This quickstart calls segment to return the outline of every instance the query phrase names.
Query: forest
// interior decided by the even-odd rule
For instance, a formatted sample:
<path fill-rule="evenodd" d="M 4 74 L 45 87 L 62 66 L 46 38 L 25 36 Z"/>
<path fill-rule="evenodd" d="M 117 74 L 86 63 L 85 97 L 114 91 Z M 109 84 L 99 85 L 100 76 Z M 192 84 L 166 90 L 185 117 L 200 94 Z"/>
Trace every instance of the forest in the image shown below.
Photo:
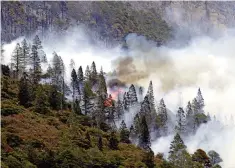
<path fill-rule="evenodd" d="M 75 61 L 71 60 L 70 70 L 66 69 L 62 58 L 54 51 L 53 59 L 48 61 L 39 36 L 36 35 L 31 44 L 25 38 L 21 43 L 17 43 L 9 65 L 1 65 L 1 125 L 2 131 L 1 158 L 1 167 L 6 168 L 60 168 L 76 168 L 80 167 L 89 168 L 93 167 L 122 168 L 216 168 L 222 167 L 218 164 L 223 161 L 219 154 L 212 149 L 206 153 L 203 149 L 198 149 L 193 153 L 189 153 L 183 139 L 195 134 L 200 125 L 214 120 L 209 113 L 205 115 L 204 106 L 205 106 L 202 92 L 199 87 L 195 98 L 187 103 L 187 107 L 179 107 L 176 116 L 176 121 L 172 120 L 163 98 L 158 105 L 154 97 L 153 83 L 149 80 L 149 86 L 145 95 L 144 92 L 145 88 L 134 84 L 124 87 L 117 82 L 110 86 L 107 75 L 102 69 L 98 70 L 94 61 L 83 70 L 82 65 L 78 69 L 74 68 Z M 171 134 L 175 134 L 169 147 L 169 154 L 166 158 L 163 153 L 154 154 L 151 148 L 152 141 Z M 125 123 L 124 116 L 129 114 L 134 115 L 133 123 Z M 111 89 L 120 87 L 125 91 L 116 93 L 107 92 Z M 65 78 L 66 71 L 71 74 L 69 83 Z M 4 56 L 4 51 L 2 47 L 0 55 Z M 47 65 L 46 71 L 42 68 Z"/>

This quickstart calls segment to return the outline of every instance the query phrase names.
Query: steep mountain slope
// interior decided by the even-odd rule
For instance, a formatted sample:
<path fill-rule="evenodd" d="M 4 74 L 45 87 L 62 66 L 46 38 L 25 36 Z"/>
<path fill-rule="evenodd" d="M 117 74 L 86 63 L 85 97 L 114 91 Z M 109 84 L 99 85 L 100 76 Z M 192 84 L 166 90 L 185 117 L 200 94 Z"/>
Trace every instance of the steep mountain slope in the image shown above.
<path fill-rule="evenodd" d="M 157 2 L 77 2 L 40 1 L 34 2 L 19 1 L 9 2 L 3 1 L 1 4 L 2 40 L 8 42 L 18 37 L 26 34 L 29 35 L 37 31 L 39 34 L 44 35 L 47 30 L 60 32 L 66 30 L 69 26 L 83 23 L 93 30 L 97 32 L 96 37 L 105 40 L 115 42 L 120 42 L 127 34 L 132 32 L 144 35 L 162 44 L 169 40 L 172 36 L 172 30 L 181 30 L 186 37 L 199 34 L 212 32 L 215 30 L 234 26 L 235 6 L 234 2 L 165 2 L 161 1 Z"/>

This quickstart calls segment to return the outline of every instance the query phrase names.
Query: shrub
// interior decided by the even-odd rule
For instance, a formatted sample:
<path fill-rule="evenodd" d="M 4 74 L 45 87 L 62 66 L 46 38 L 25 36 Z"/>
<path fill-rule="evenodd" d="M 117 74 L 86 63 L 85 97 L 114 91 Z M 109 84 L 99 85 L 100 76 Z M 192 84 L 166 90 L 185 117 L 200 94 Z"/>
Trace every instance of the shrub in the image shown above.
<path fill-rule="evenodd" d="M 22 139 L 17 135 L 13 134 L 7 134 L 7 144 L 12 147 L 16 147 L 20 145 L 22 143 Z"/>
<path fill-rule="evenodd" d="M 18 114 L 24 111 L 24 108 L 20 106 L 13 103 L 12 101 L 8 100 L 3 100 L 1 106 L 1 114 L 4 116 L 12 115 L 14 114 Z"/>

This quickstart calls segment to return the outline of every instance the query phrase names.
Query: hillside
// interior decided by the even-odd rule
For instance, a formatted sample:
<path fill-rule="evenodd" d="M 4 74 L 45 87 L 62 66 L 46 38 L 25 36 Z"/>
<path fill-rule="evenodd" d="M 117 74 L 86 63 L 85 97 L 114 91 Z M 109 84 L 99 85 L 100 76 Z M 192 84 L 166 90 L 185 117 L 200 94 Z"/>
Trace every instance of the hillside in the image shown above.
<path fill-rule="evenodd" d="M 199 88 L 196 98 L 193 99 L 192 104 L 188 103 L 185 113 L 183 108 L 179 107 L 176 117 L 176 123 L 173 115 L 167 108 L 162 98 L 156 109 L 153 91 L 153 84 L 150 82 L 147 94 L 143 95 L 141 88 L 137 89 L 132 83 L 130 86 L 123 86 L 124 93 L 119 91 L 115 100 L 112 96 L 113 92 L 108 94 L 105 73 L 104 71 L 97 72 L 95 61 L 83 73 L 82 66 L 78 70 L 72 69 L 70 83 L 65 83 L 64 74 L 64 63 L 60 56 L 54 53 L 52 64 L 44 74 L 41 70 L 41 66 L 44 62 L 43 48 L 39 37 L 35 36 L 31 48 L 31 52 L 28 51 L 28 43 L 24 39 L 21 44 L 17 44 L 12 56 L 12 66 L 1 65 L 1 135 L 2 133 L 1 154 L 2 158 L 1 163 L 2 167 L 7 168 L 26 168 L 65 168 L 69 167 L 74 168 L 96 168 L 119 168 L 123 167 L 130 168 L 193 168 L 219 168 L 219 164 L 222 160 L 217 152 L 212 150 L 207 153 L 201 149 L 196 150 L 193 154 L 189 154 L 183 140 L 189 136 L 195 134 L 200 125 L 211 120 L 209 115 L 204 115 L 204 100 Z M 171 134 L 175 134 L 170 145 L 168 158 L 161 153 L 154 154 L 151 147 L 153 141 Z M 128 127 L 125 122 L 125 114 L 134 117 Z M 25 63 L 30 64 L 33 68 L 26 68 Z M 137 94 L 142 98 L 137 99 Z M 113 86 L 113 90 L 119 86 Z M 66 97 L 72 96 L 72 100 Z M 212 159 L 216 156 L 216 160 Z"/>
<path fill-rule="evenodd" d="M 52 31 L 63 32 L 70 26 L 80 24 L 84 24 L 92 30 L 97 32 L 97 35 L 93 38 L 100 38 L 109 42 L 116 43 L 120 43 L 127 34 L 132 32 L 143 35 L 159 43 L 159 45 L 164 44 L 175 36 L 175 32 L 176 30 L 181 38 L 189 38 L 192 36 L 224 29 L 235 25 L 234 19 L 235 13 L 234 9 L 235 3 L 231 2 L 170 2 L 172 1 L 164 2 L 104 2 L 71 2 L 60 1 L 62 2 L 39 1 L 35 2 L 19 1 L 10 2 L 2 1 L 1 4 L 1 11 L 2 41 L 8 42 L 20 36 L 30 35 L 36 32 L 40 32 L 40 36 L 44 36 L 47 31 L 51 32 Z"/>

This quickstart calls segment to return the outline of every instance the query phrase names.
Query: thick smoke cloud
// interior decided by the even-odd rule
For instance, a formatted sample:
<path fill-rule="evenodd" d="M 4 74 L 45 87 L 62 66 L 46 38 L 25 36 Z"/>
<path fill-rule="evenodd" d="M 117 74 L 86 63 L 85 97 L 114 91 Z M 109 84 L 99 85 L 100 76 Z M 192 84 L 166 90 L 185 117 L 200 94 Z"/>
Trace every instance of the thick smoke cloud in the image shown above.
<path fill-rule="evenodd" d="M 168 46 L 158 47 L 152 42 L 141 36 L 134 34 L 128 35 L 126 41 L 129 49 L 126 51 L 119 46 L 107 49 L 102 43 L 94 43 L 83 27 L 72 28 L 63 35 L 48 34 L 48 38 L 43 39 L 43 46 L 50 62 L 54 50 L 63 58 L 67 71 L 66 75 L 69 82 L 70 78 L 70 70 L 69 66 L 71 58 L 75 60 L 76 70 L 81 64 L 85 72 L 86 65 L 90 65 L 92 61 L 96 61 L 98 71 L 102 65 L 104 71 L 109 72 L 116 70 L 115 76 L 124 84 L 127 85 L 132 83 L 144 87 L 146 91 L 150 80 L 153 81 L 154 91 L 156 102 L 163 97 L 167 107 L 174 113 L 179 106 L 185 107 L 187 102 L 195 97 L 198 89 L 200 87 L 205 100 L 205 111 L 210 112 L 211 116 L 216 115 L 217 119 L 222 120 L 225 116 L 229 117 L 234 114 L 235 86 L 235 68 L 234 70 L 235 59 L 234 55 L 235 51 L 235 34 L 233 30 L 227 31 L 219 37 L 215 38 L 204 36 L 198 37 L 194 39 L 186 46 L 179 48 L 170 47 Z M 225 168 L 234 168 L 235 162 L 231 159 L 234 154 L 235 138 L 234 127 L 225 127 L 221 130 L 211 123 L 206 126 L 201 127 L 196 135 L 185 141 L 191 153 L 198 148 L 202 148 L 206 150 L 213 149 L 220 153 L 224 161 L 223 164 Z M 160 152 L 168 153 L 169 145 L 172 140 L 173 134 L 168 137 L 164 137 L 153 143 L 152 147 L 155 153 Z M 17 42 L 22 41 L 23 37 L 3 46 L 6 51 L 5 56 L 5 63 L 9 63 L 11 54 Z M 200 138 L 208 135 L 207 141 Z M 113 76 L 108 76 L 108 78 L 113 80 Z M 131 119 L 125 121 L 133 121 Z M 223 143 L 219 142 L 220 139 Z"/>

